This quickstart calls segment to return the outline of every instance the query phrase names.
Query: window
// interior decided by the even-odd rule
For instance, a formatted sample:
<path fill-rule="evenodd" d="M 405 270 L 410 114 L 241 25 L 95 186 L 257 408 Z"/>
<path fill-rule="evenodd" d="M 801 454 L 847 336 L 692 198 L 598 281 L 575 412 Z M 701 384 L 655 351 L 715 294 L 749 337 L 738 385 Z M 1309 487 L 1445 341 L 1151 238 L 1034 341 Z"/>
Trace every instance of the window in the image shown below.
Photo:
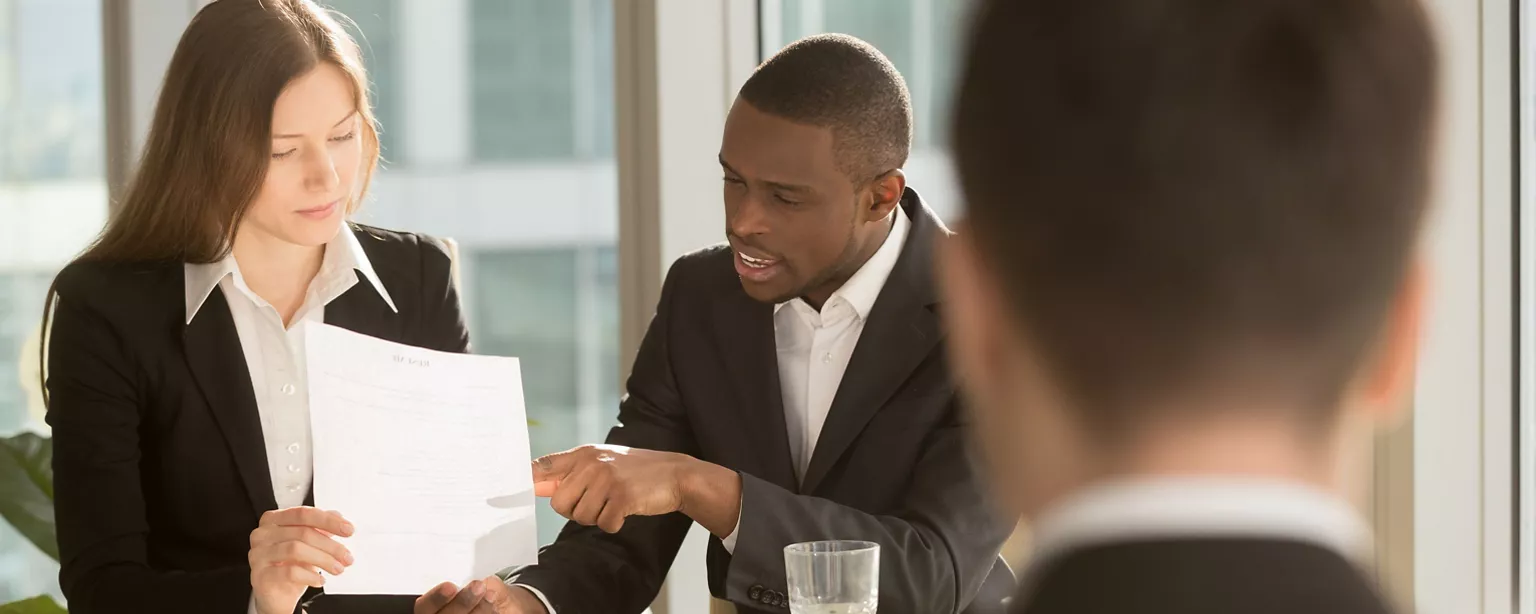
<path fill-rule="evenodd" d="M 86 244 L 105 222 L 107 197 L 104 173 L 104 130 L 101 7 L 100 0 L 0 0 L 0 221 L 0 372 L 0 437 L 22 430 L 45 431 L 37 374 L 38 327 L 46 290 L 58 269 Z M 0 520 L 0 603 L 45 592 L 58 596 L 56 563 L 32 546 L 5 522 Z"/>
<path fill-rule="evenodd" d="M 329 0 L 329 4 L 355 19 L 366 42 L 380 119 L 393 162 L 378 173 L 358 221 L 454 239 L 460 245 L 461 291 L 475 352 L 520 357 L 533 453 L 540 454 L 602 440 L 616 416 L 620 392 L 618 377 L 617 178 L 613 155 L 612 0 L 474 0 L 438 3 L 392 0 Z M 541 541 L 551 542 L 565 522 L 542 502 L 538 518 Z"/>
<path fill-rule="evenodd" d="M 548 2 L 540 0 L 475 0 L 471 5 L 473 109 L 476 126 L 473 151 L 477 159 L 505 160 L 573 157 L 575 153 L 573 96 L 576 77 L 573 67 L 572 4 L 565 2 Z"/>
<path fill-rule="evenodd" d="M 467 267 L 479 291 L 470 310 L 483 325 L 472 330 L 477 353 L 538 357 L 522 363 L 527 411 L 535 426 L 531 432 L 532 454 L 542 455 L 601 438 L 603 423 L 582 424 L 583 417 L 601 419 L 614 413 L 619 396 L 616 342 L 618 338 L 616 256 L 613 246 L 570 246 L 546 248 L 487 249 L 475 255 Z M 483 317 L 487 314 L 514 314 L 518 317 Z"/>
<path fill-rule="evenodd" d="M 827 32 L 847 33 L 869 42 L 886 55 L 906 79 L 914 107 L 914 146 L 905 170 L 911 187 L 917 190 L 932 209 L 942 217 L 952 219 L 956 213 L 960 199 L 947 150 L 950 100 L 962 52 L 961 35 L 974 0 L 761 0 L 759 24 L 765 59 L 788 43 L 808 35 Z"/>
<path fill-rule="evenodd" d="M 472 113 L 475 125 L 472 146 L 474 159 L 487 162 L 576 158 L 611 157 L 613 136 L 612 51 L 612 0 L 582 0 L 570 2 L 550 2 L 543 0 L 472 0 L 470 7 Z"/>

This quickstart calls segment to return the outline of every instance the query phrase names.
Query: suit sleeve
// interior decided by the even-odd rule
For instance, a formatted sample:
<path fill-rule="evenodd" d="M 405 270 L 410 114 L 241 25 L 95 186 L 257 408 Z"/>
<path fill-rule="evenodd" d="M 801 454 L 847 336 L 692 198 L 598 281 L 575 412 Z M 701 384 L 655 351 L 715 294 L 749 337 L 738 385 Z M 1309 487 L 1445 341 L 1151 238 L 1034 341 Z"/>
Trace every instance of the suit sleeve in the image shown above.
<path fill-rule="evenodd" d="M 55 511 L 61 563 L 60 583 L 72 613 L 83 614 L 148 611 L 169 613 L 244 612 L 251 592 L 247 565 L 197 572 L 170 572 L 153 569 L 147 558 L 146 534 L 149 530 L 140 480 L 140 419 L 141 371 L 129 356 L 114 325 L 69 284 L 61 284 L 49 345 L 47 386 L 51 401 L 46 420 L 52 428 L 54 447 Z"/>
<path fill-rule="evenodd" d="M 597 528 L 568 523 L 556 541 L 539 553 L 539 564 L 524 569 L 511 576 L 509 583 L 532 586 L 545 596 L 558 614 L 625 614 L 642 612 L 654 599 L 693 521 L 679 512 L 663 516 L 628 518 L 620 532 L 610 535 Z M 674 382 L 669 346 L 670 307 L 676 293 L 680 266 L 674 266 L 666 278 L 657 311 L 641 343 L 619 412 L 619 424 L 611 430 L 605 442 L 611 444 L 697 455 L 697 446 Z"/>
<path fill-rule="evenodd" d="M 435 350 L 458 353 L 467 353 L 471 351 L 469 334 L 464 320 L 457 279 L 457 267 L 450 249 L 450 243 L 424 236 L 418 236 L 421 255 L 421 271 L 420 275 L 423 307 L 421 337 L 416 345 Z"/>
<path fill-rule="evenodd" d="M 1013 527 L 998 514 L 968 456 L 957 402 L 951 402 L 948 419 L 928 435 L 903 502 L 893 514 L 875 515 L 822 498 L 792 493 L 774 484 L 742 473 L 742 515 L 726 581 L 726 597 L 733 602 L 762 607 L 750 597 L 753 586 L 788 593 L 783 551 L 786 544 L 825 540 L 861 540 L 880 544 L 880 603 L 882 611 L 941 613 L 959 612 L 969 606 L 996 563 L 999 549 Z"/>

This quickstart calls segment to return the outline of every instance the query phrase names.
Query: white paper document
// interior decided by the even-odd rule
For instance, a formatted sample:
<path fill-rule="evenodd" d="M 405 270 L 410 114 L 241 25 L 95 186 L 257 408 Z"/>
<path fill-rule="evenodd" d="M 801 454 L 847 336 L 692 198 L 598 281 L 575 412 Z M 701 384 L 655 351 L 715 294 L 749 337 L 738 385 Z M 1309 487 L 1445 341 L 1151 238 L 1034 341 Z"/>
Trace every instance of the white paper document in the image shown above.
<path fill-rule="evenodd" d="M 328 325 L 309 323 L 305 335 L 314 464 L 313 494 L 316 507 L 337 511 L 355 525 L 355 535 L 341 540 L 355 557 L 355 563 L 339 576 L 327 576 L 325 590 L 329 594 L 423 594 L 444 580 L 461 585 L 511 566 L 536 563 L 537 547 L 529 441 L 518 359 L 437 352 L 386 341 Z"/>

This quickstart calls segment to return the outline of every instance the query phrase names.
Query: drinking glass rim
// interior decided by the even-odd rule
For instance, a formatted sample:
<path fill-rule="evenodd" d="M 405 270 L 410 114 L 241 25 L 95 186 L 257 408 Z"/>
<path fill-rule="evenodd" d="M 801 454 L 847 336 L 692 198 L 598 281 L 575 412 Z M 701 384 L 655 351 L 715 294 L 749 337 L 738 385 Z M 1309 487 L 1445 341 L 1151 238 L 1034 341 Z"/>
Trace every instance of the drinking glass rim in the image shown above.
<path fill-rule="evenodd" d="M 791 554 L 799 556 L 824 557 L 832 557 L 864 554 L 879 550 L 879 544 L 874 542 L 859 540 L 821 540 L 817 541 L 804 542 L 787 545 L 784 549 L 785 554 Z M 828 545 L 836 544 L 845 549 L 816 551 L 815 547 Z"/>

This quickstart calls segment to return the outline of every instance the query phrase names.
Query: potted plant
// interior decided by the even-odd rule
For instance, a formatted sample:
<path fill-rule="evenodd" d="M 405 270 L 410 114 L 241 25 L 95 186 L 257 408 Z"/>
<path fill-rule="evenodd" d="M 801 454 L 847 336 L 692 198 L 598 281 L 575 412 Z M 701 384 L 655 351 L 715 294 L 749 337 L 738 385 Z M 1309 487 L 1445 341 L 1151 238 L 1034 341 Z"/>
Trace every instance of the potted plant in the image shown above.
<path fill-rule="evenodd" d="M 56 561 L 59 557 L 54 519 L 51 439 L 28 431 L 13 436 L 0 439 L 0 515 L 22 535 Z M 67 611 L 48 596 L 40 596 L 0 606 L 0 614 L 61 614 Z"/>

